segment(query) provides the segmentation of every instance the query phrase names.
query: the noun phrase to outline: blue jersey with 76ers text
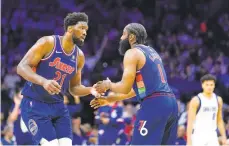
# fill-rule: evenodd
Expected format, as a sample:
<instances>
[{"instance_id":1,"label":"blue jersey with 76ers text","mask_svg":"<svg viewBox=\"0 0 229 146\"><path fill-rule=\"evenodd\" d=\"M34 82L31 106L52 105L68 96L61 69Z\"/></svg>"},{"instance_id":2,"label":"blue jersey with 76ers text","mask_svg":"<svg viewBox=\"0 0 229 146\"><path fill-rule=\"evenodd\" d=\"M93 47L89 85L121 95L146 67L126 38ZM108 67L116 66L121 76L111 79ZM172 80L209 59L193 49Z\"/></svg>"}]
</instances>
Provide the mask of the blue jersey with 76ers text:
<instances>
[{"instance_id":1,"label":"blue jersey with 76ers text","mask_svg":"<svg viewBox=\"0 0 229 146\"><path fill-rule=\"evenodd\" d=\"M76 51L80 48L75 47L70 54L65 53L65 52L62 47L60 36L53 36L55 41L54 43L54 47L50 55L47 57L41 60L39 64L37 65L35 69L37 74L47 79L52 80L56 80L59 84L61 87L61 93L59 94L51 95L41 86L33 83L29 81L26 82L22 91L22 95L31 98L44 102L49 103L62 102L63 100L63 95L69 87L69 82L72 77L76 74L77 68L77 55L78 51Z\"/></svg>"}]
</instances>

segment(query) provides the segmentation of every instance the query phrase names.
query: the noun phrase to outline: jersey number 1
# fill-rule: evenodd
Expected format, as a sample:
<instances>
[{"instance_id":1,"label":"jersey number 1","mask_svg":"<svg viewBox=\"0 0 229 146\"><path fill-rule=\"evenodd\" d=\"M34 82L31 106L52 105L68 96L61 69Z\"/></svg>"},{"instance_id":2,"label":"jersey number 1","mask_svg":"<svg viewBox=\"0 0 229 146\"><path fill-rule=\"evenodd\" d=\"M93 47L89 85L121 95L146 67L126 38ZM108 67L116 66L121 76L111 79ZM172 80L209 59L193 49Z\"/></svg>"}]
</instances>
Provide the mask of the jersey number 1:
<instances>
[{"instance_id":1,"label":"jersey number 1","mask_svg":"<svg viewBox=\"0 0 229 146\"><path fill-rule=\"evenodd\" d=\"M160 64L157 64L158 69L160 74L161 81L162 83L166 83L163 73L162 68Z\"/></svg>"},{"instance_id":2,"label":"jersey number 1","mask_svg":"<svg viewBox=\"0 0 229 146\"><path fill-rule=\"evenodd\" d=\"M61 72L59 71L57 71L55 72L56 76L53 80L56 80L58 82L61 78L60 85L61 86L62 86L66 76L66 74L61 74Z\"/></svg>"}]
</instances>

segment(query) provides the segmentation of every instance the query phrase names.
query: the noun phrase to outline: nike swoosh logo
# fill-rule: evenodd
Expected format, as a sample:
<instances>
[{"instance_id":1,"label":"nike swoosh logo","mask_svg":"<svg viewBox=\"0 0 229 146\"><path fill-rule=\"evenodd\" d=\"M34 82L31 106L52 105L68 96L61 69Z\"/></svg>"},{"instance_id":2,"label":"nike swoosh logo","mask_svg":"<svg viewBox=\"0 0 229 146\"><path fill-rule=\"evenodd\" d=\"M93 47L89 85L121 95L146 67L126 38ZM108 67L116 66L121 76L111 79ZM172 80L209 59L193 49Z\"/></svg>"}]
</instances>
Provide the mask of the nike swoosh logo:
<instances>
[{"instance_id":1,"label":"nike swoosh logo","mask_svg":"<svg viewBox=\"0 0 229 146\"><path fill-rule=\"evenodd\" d=\"M56 51L56 53L61 53L63 52Z\"/></svg>"}]
</instances>

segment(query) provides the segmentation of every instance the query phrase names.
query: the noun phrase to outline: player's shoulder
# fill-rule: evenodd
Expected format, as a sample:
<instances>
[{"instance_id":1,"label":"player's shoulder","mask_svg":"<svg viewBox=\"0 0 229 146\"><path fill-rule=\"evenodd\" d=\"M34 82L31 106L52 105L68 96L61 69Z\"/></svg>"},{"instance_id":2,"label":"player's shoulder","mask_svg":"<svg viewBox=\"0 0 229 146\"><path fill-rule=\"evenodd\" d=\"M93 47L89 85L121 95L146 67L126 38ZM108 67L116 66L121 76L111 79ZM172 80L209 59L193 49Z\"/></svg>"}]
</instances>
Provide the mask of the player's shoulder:
<instances>
[{"instance_id":1,"label":"player's shoulder","mask_svg":"<svg viewBox=\"0 0 229 146\"><path fill-rule=\"evenodd\" d=\"M52 49L54 47L55 39L53 36L44 36L40 38L37 42L38 45L48 48Z\"/></svg>"},{"instance_id":2,"label":"player's shoulder","mask_svg":"<svg viewBox=\"0 0 229 146\"><path fill-rule=\"evenodd\" d=\"M77 48L77 52L79 57L84 57L84 54L82 50L78 47Z\"/></svg>"},{"instance_id":3,"label":"player's shoulder","mask_svg":"<svg viewBox=\"0 0 229 146\"><path fill-rule=\"evenodd\" d=\"M218 102L221 104L223 103L223 100L221 96L217 96L216 94Z\"/></svg>"},{"instance_id":4,"label":"player's shoulder","mask_svg":"<svg viewBox=\"0 0 229 146\"><path fill-rule=\"evenodd\" d=\"M140 50L136 47L133 48L129 49L128 49L125 54L134 54L138 52Z\"/></svg>"},{"instance_id":5,"label":"player's shoulder","mask_svg":"<svg viewBox=\"0 0 229 146\"><path fill-rule=\"evenodd\" d=\"M218 100L222 100L222 97L217 95L216 95Z\"/></svg>"},{"instance_id":6,"label":"player's shoulder","mask_svg":"<svg viewBox=\"0 0 229 146\"><path fill-rule=\"evenodd\" d=\"M200 103L200 98L197 97L197 96L193 96L195 97L192 97L190 103L192 105L196 105L197 107Z\"/></svg>"},{"instance_id":7,"label":"player's shoulder","mask_svg":"<svg viewBox=\"0 0 229 146\"><path fill-rule=\"evenodd\" d=\"M76 50L77 54L77 58L78 66L79 68L83 68L85 61L85 59L83 51L78 47L77 48L77 52Z\"/></svg>"},{"instance_id":8,"label":"player's shoulder","mask_svg":"<svg viewBox=\"0 0 229 146\"><path fill-rule=\"evenodd\" d=\"M45 36L41 37L38 41L38 42L46 44L53 44L55 40L54 36Z\"/></svg>"},{"instance_id":9,"label":"player's shoulder","mask_svg":"<svg viewBox=\"0 0 229 146\"><path fill-rule=\"evenodd\" d=\"M134 60L132 59L137 60L138 60L138 56L142 53L138 48L134 47L135 48L132 48L126 51L124 58L128 58L128 60L130 59Z\"/></svg>"},{"instance_id":10,"label":"player's shoulder","mask_svg":"<svg viewBox=\"0 0 229 146\"><path fill-rule=\"evenodd\" d=\"M142 44L140 45L134 46L136 47L132 49L134 50L136 54L134 55L139 56L144 56L145 52L147 55L149 53L153 53L151 52L156 53L158 53L154 50L155 49L150 46L147 46Z\"/></svg>"},{"instance_id":11,"label":"player's shoulder","mask_svg":"<svg viewBox=\"0 0 229 146\"><path fill-rule=\"evenodd\" d=\"M79 57L77 57L79 61L77 62L80 63L85 61L85 57L83 51L79 48L77 46L77 56Z\"/></svg>"}]
</instances>

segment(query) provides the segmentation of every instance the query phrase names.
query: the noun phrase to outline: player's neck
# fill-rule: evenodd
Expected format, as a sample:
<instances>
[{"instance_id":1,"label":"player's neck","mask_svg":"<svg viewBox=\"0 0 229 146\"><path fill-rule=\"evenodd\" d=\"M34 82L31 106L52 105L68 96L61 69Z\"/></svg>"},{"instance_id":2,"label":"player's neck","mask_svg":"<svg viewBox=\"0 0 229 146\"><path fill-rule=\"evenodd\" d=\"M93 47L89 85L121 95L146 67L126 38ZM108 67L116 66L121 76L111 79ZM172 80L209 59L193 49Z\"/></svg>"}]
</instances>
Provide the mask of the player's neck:
<instances>
[{"instance_id":1,"label":"player's neck","mask_svg":"<svg viewBox=\"0 0 229 146\"><path fill-rule=\"evenodd\" d=\"M74 48L75 46L75 44L73 43L71 35L65 34L62 38L61 42L62 40L62 47L67 54L70 54Z\"/></svg>"},{"instance_id":2,"label":"player's neck","mask_svg":"<svg viewBox=\"0 0 229 146\"><path fill-rule=\"evenodd\" d=\"M211 98L213 93L209 93L203 92L203 95L208 98Z\"/></svg>"},{"instance_id":3,"label":"player's neck","mask_svg":"<svg viewBox=\"0 0 229 146\"><path fill-rule=\"evenodd\" d=\"M131 48L131 49L135 47L137 45L141 45L137 43L132 43L134 44L130 44Z\"/></svg>"}]
</instances>

